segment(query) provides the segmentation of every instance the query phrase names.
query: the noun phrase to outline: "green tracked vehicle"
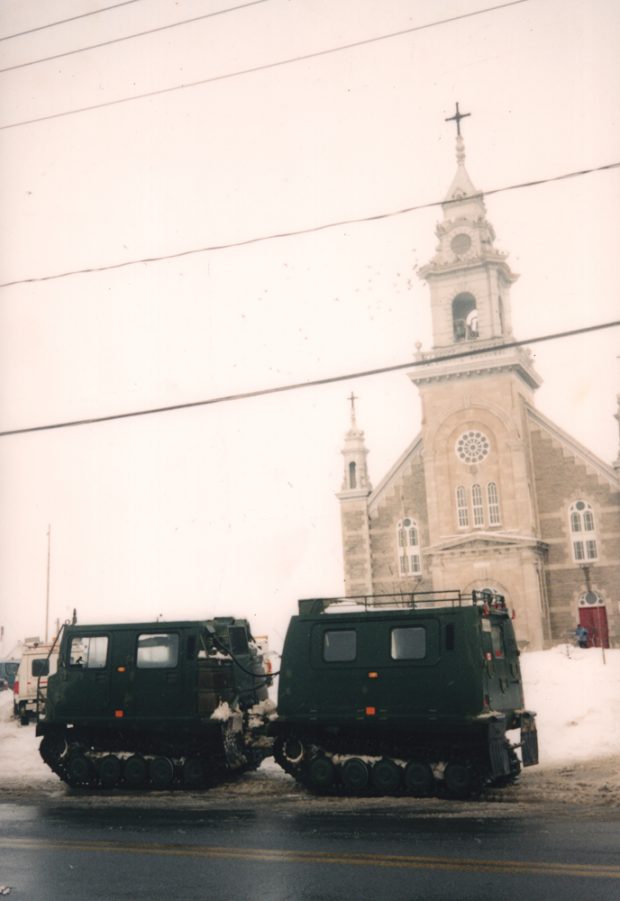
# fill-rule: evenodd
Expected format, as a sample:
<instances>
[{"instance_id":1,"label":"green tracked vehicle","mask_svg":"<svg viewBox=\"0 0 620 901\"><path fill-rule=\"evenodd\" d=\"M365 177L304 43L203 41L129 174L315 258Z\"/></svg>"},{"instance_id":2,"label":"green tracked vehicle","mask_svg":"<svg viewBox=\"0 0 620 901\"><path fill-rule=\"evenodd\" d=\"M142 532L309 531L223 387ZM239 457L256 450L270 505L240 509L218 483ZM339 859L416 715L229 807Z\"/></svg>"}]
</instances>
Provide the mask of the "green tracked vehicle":
<instances>
[{"instance_id":1,"label":"green tracked vehicle","mask_svg":"<svg viewBox=\"0 0 620 901\"><path fill-rule=\"evenodd\" d=\"M466 596L457 591L338 599L312 599L299 601L299 614L291 619L284 645L280 671L277 719L271 725L275 760L298 781L317 793L444 795L461 798L475 796L485 784L504 785L515 780L521 768L539 762L535 714L525 709L518 650L511 619L502 596L485 591ZM511 742L507 733L520 729L519 741Z\"/></svg>"},{"instance_id":2,"label":"green tracked vehicle","mask_svg":"<svg viewBox=\"0 0 620 901\"><path fill-rule=\"evenodd\" d=\"M220 616L211 620L107 625L66 624L59 635L58 671L49 677L46 696L39 711L36 733L43 738L39 747L42 758L60 778L72 786L109 789L119 785L131 789L211 786L231 774L258 766L269 749L261 747L260 732L269 706L267 686L271 681L246 620ZM39 675L46 675L42 664Z\"/></svg>"}]
</instances>

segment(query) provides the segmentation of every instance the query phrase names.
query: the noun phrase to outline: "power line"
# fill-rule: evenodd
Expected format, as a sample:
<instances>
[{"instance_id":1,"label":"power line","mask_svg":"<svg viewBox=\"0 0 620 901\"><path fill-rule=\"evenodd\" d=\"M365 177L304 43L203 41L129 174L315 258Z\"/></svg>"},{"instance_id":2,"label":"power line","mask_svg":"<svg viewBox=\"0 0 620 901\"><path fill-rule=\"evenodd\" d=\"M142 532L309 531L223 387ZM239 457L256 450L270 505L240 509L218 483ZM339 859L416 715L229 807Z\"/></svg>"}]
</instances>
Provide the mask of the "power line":
<instances>
[{"instance_id":1,"label":"power line","mask_svg":"<svg viewBox=\"0 0 620 901\"><path fill-rule=\"evenodd\" d=\"M36 64L48 62L77 54L146 36L203 20L233 12L264 3L270 0L252 0L234 7L227 8L169 24L121 37L111 39L91 45L21 63L0 69L0 74L31 66Z\"/></svg>"},{"instance_id":2,"label":"power line","mask_svg":"<svg viewBox=\"0 0 620 901\"><path fill-rule=\"evenodd\" d=\"M387 219L422 210L440 206L448 206L459 201L451 201L441 200L409 206L398 210L379 213L367 216L340 220L309 227L247 238L238 241L204 246L151 257L136 259L94 267L73 270L42 276L19 279L0 284L0 288L4 288L65 278L77 275L90 274L114 270L136 265L154 263L176 259L188 256L237 248L263 242L321 232L325 230ZM566 180L591 174L620 168L620 161L600 166L571 172L536 180L514 184L471 195L471 199L482 198L501 193Z\"/></svg>"},{"instance_id":3,"label":"power line","mask_svg":"<svg viewBox=\"0 0 620 901\"><path fill-rule=\"evenodd\" d=\"M330 48L251 67L233 72L209 77L184 84L172 86L126 97L38 117L0 126L0 130L5 130L96 110L204 85L228 79L256 73L356 48L438 26L500 10L531 1L532 0L510 0L510 2L463 14L390 33Z\"/></svg>"},{"instance_id":4,"label":"power line","mask_svg":"<svg viewBox=\"0 0 620 901\"><path fill-rule=\"evenodd\" d=\"M91 16L125 6L138 2L142 2L142 0L122 0L124 1L92 11L83 13L67 18L49 23L9 35L0 37L0 41L3 41L31 34L43 30Z\"/></svg>"},{"instance_id":5,"label":"power line","mask_svg":"<svg viewBox=\"0 0 620 901\"><path fill-rule=\"evenodd\" d=\"M24 434L90 425L171 412L235 401L244 400L330 384L408 369L416 368L490 353L497 353L498 349L510 349L541 342L571 337L620 326L620 320L617 320L557 333L470 350L389 366L273 387L166 406L84 419L67 421L0 432L0 438Z\"/></svg>"}]
</instances>

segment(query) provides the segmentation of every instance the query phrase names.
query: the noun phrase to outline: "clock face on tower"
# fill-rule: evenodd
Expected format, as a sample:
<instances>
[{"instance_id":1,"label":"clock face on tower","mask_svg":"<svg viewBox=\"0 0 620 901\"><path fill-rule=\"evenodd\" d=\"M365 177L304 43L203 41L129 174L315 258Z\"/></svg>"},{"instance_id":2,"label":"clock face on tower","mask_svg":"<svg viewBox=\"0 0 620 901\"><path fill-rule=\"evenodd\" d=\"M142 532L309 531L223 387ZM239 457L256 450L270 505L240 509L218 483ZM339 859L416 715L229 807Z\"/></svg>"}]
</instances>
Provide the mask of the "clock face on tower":
<instances>
[{"instance_id":1,"label":"clock face on tower","mask_svg":"<svg viewBox=\"0 0 620 901\"><path fill-rule=\"evenodd\" d=\"M472 242L470 236L465 233L459 233L452 238L450 246L455 255L461 255L467 252L471 248Z\"/></svg>"}]
</instances>

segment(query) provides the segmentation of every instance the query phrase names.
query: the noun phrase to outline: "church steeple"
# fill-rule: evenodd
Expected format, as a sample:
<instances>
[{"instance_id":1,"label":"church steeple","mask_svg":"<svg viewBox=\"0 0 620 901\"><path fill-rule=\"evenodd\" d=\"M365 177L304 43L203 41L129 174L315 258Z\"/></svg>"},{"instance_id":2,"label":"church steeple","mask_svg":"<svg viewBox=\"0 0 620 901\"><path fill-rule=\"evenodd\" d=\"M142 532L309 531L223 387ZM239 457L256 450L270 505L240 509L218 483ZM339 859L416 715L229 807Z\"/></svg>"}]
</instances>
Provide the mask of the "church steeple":
<instances>
[{"instance_id":1,"label":"church steeple","mask_svg":"<svg viewBox=\"0 0 620 901\"><path fill-rule=\"evenodd\" d=\"M372 489L368 475L367 462L368 451L364 442L364 432L358 428L356 419L355 402L357 398L352 392L348 399L351 405L350 416L350 427L345 436L345 444L342 452L344 460L344 476L341 490L337 495L340 501L342 538L345 551L344 568L345 593L349 596L356 595L366 595L372 593L372 562L370 552L368 502Z\"/></svg>"},{"instance_id":2,"label":"church steeple","mask_svg":"<svg viewBox=\"0 0 620 901\"><path fill-rule=\"evenodd\" d=\"M465 167L465 145L460 129L461 119L471 114L461 114L457 105L457 113L445 121L455 121L457 125L456 148L457 169L442 205L443 218L436 227L438 242L435 255L429 263L419 269L418 275L427 281L430 289L433 336L433 351L425 356L429 359L453 351L498 348L498 357L487 354L482 367L502 365L516 370L530 388L538 388L541 380L532 368L529 353L519 348L501 353L501 345L514 342L512 330L510 288L519 276L512 272L507 262L507 255L495 247L495 232L488 218L483 194L474 185ZM477 358L470 363L479 370L480 362ZM467 368L468 363L459 365L459 372Z\"/></svg>"},{"instance_id":3,"label":"church steeple","mask_svg":"<svg viewBox=\"0 0 620 901\"><path fill-rule=\"evenodd\" d=\"M350 427L345 436L345 445L342 451L344 459L344 474L342 486L339 497L366 496L371 493L372 487L368 476L367 461L368 451L364 443L364 432L358 428L356 419L355 402L357 398L352 392L348 399L351 407L350 416Z\"/></svg>"},{"instance_id":4,"label":"church steeple","mask_svg":"<svg viewBox=\"0 0 620 901\"><path fill-rule=\"evenodd\" d=\"M506 261L506 255L495 248L495 232L486 215L486 209L482 193L476 189L465 167L465 146L460 130L460 121L466 114L460 114L457 106L457 114L446 121L456 120L457 126L456 149L457 169L442 205L443 219L437 226L436 233L439 240L434 258L418 271L430 284L433 324L433 341L435 349L444 348L465 341L500 343L513 340L510 311L510 286L519 277L511 271Z\"/></svg>"}]
</instances>

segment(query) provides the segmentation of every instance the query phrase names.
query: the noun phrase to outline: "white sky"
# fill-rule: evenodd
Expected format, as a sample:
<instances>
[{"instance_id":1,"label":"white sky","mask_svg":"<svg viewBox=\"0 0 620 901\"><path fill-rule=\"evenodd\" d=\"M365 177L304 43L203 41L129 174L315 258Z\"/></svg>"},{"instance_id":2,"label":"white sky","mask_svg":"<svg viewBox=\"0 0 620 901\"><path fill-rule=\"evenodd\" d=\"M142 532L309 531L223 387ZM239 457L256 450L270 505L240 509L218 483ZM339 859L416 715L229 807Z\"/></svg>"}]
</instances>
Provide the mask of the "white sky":
<instances>
[{"instance_id":1,"label":"white sky","mask_svg":"<svg viewBox=\"0 0 620 901\"><path fill-rule=\"evenodd\" d=\"M443 199L455 171L454 128L443 121L461 103L469 174L482 191L620 161L619 5L613 0L529 0L518 5L317 58L47 121L0 130L1 279L8 282L146 258L391 211ZM365 430L374 485L420 430L419 401L405 371L263 398L96 425L0 438L0 618L7 652L16 639L44 631L48 524L52 525L50 620L67 617L75 606L82 621L243 614L278 648L298 597L342 592L342 562L338 500L350 390L358 395L358 422ZM2 288L0 296L0 430L5 430L162 406L408 362L418 341L430 348L429 295L413 270L433 257L439 208L167 261ZM490 7L480 0L269 0L248 8L117 44L0 74L0 126L247 69ZM519 280L512 290L513 327L519 339L618 319L617 275L620 171L610 171L488 197L488 216ZM543 385L537 396L539 409L609 463L618 453L619 329L533 346ZM117 9L0 43L0 69L226 8L225 0L142 0ZM2 0L0 37L109 5L113 0Z\"/></svg>"}]
</instances>

